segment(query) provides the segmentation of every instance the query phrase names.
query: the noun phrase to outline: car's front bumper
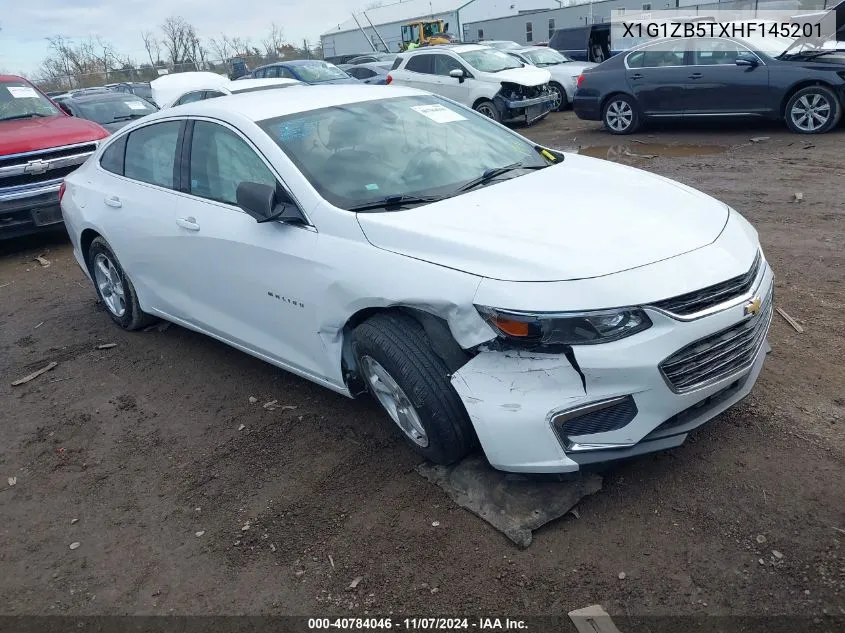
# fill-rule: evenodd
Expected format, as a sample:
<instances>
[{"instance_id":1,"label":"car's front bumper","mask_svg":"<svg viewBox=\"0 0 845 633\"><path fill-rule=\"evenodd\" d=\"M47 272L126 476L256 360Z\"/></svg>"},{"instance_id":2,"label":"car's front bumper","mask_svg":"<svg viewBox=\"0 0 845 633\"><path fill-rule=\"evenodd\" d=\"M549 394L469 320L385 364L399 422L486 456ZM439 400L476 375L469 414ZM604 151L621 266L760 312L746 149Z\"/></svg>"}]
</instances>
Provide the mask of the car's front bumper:
<instances>
[{"instance_id":1,"label":"car's front bumper","mask_svg":"<svg viewBox=\"0 0 845 633\"><path fill-rule=\"evenodd\" d=\"M687 433L737 403L750 392L760 372L769 347L766 338L772 311L762 310L758 316L748 316L743 302L694 320L680 321L654 309L646 308L654 325L637 335L611 343L572 347L577 368L563 355L510 351L483 351L452 375L452 384L462 398L490 464L504 471L548 473L577 471L584 464L609 461L681 445ZM672 389L658 366L684 347L744 322L752 323L759 318L760 342L746 364L728 375L716 375L714 379L681 394ZM585 407L626 397L634 400L633 415L618 429L574 436L566 435L567 426L554 424L569 413L583 411ZM767 264L752 290L755 297L771 297L773 276Z\"/></svg>"},{"instance_id":2,"label":"car's front bumper","mask_svg":"<svg viewBox=\"0 0 845 633\"><path fill-rule=\"evenodd\" d=\"M7 188L0 191L0 239L7 239L22 236L43 230L56 229L62 222L62 216L58 198L58 193L61 183L61 179L31 185Z\"/></svg>"},{"instance_id":3,"label":"car's front bumper","mask_svg":"<svg viewBox=\"0 0 845 633\"><path fill-rule=\"evenodd\" d=\"M506 108L503 118L503 122L513 122L518 121L530 124L546 116L551 112L554 105L554 98L551 94L533 98L512 100L502 99L504 107Z\"/></svg>"}]
</instances>

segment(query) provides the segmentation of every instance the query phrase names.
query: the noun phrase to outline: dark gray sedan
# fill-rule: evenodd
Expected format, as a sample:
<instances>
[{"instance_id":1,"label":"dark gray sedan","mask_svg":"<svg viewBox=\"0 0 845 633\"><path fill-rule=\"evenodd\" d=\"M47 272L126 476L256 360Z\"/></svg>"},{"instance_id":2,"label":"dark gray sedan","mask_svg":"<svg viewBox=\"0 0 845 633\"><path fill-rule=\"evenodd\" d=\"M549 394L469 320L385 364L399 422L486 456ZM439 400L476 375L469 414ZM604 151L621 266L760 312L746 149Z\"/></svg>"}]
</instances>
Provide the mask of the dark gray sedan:
<instances>
[{"instance_id":1,"label":"dark gray sedan","mask_svg":"<svg viewBox=\"0 0 845 633\"><path fill-rule=\"evenodd\" d=\"M624 52L585 72L579 78L573 106L578 118L602 121L608 131L614 134L634 133L645 121L660 119L685 119L723 117L753 117L784 121L792 132L808 134L823 133L832 129L840 119L845 101L845 52L837 50L836 45L812 46L795 40L763 37L753 39L715 38L682 38L654 41Z\"/></svg>"},{"instance_id":2,"label":"dark gray sedan","mask_svg":"<svg viewBox=\"0 0 845 633\"><path fill-rule=\"evenodd\" d=\"M136 119L140 118L157 111L157 107L151 103L133 94L125 94L108 91L101 93L93 93L73 95L58 101L59 106L70 115L94 121L112 133Z\"/></svg>"}]
</instances>

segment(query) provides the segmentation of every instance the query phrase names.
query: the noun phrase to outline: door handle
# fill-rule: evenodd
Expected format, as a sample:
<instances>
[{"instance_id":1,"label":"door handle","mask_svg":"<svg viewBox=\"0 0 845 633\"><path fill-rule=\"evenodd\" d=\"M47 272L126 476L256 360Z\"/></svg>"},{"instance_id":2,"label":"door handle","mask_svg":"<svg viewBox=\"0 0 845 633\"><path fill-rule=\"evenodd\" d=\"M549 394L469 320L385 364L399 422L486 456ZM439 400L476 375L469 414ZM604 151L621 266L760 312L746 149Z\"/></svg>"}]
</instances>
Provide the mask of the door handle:
<instances>
[{"instance_id":1,"label":"door handle","mask_svg":"<svg viewBox=\"0 0 845 633\"><path fill-rule=\"evenodd\" d=\"M118 196L109 196L104 199L105 205L115 208L122 208L122 203Z\"/></svg>"},{"instance_id":2,"label":"door handle","mask_svg":"<svg viewBox=\"0 0 845 633\"><path fill-rule=\"evenodd\" d=\"M691 74L687 77L690 79L697 79L702 77L702 74L698 72L696 72Z\"/></svg>"},{"instance_id":3,"label":"door handle","mask_svg":"<svg viewBox=\"0 0 845 633\"><path fill-rule=\"evenodd\" d=\"M176 221L177 225L187 230L195 231L199 231L200 227L195 218L193 217L189 217L185 218L178 218Z\"/></svg>"},{"instance_id":4,"label":"door handle","mask_svg":"<svg viewBox=\"0 0 845 633\"><path fill-rule=\"evenodd\" d=\"M631 75L631 79L639 79L643 77L643 75L639 73L634 73L636 74Z\"/></svg>"}]
</instances>

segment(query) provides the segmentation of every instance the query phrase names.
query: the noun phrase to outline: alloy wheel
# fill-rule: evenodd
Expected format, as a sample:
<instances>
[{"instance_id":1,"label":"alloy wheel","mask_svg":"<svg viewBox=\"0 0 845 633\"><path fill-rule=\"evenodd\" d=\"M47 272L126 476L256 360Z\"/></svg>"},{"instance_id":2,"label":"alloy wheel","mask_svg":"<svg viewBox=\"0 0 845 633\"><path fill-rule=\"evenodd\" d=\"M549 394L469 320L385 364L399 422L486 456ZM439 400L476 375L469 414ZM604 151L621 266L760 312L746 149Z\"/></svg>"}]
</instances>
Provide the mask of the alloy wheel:
<instances>
[{"instance_id":1,"label":"alloy wheel","mask_svg":"<svg viewBox=\"0 0 845 633\"><path fill-rule=\"evenodd\" d=\"M557 112L560 108L563 100L562 89L554 85L550 85L549 89L552 94L554 99L552 110Z\"/></svg>"},{"instance_id":2,"label":"alloy wheel","mask_svg":"<svg viewBox=\"0 0 845 633\"><path fill-rule=\"evenodd\" d=\"M803 96L794 103L790 113L793 124L798 128L806 132L815 132L827 124L832 112L832 108L830 103L824 95L816 93Z\"/></svg>"},{"instance_id":3,"label":"alloy wheel","mask_svg":"<svg viewBox=\"0 0 845 633\"><path fill-rule=\"evenodd\" d=\"M111 260L104 253L98 253L94 260L93 271L96 284L103 302L112 314L120 319L126 312L126 300L123 283L120 275Z\"/></svg>"},{"instance_id":4,"label":"alloy wheel","mask_svg":"<svg viewBox=\"0 0 845 633\"><path fill-rule=\"evenodd\" d=\"M615 100L609 104L605 117L606 124L613 130L621 133L630 127L633 121L634 114L631 106L627 101L621 100Z\"/></svg>"},{"instance_id":5,"label":"alloy wheel","mask_svg":"<svg viewBox=\"0 0 845 633\"><path fill-rule=\"evenodd\" d=\"M366 355L361 357L361 368L368 386L396 424L411 441L423 448L429 446L429 439L416 410L404 391L380 363L370 356Z\"/></svg>"},{"instance_id":6,"label":"alloy wheel","mask_svg":"<svg viewBox=\"0 0 845 633\"><path fill-rule=\"evenodd\" d=\"M496 118L495 112L493 110L492 106L487 104L483 104L477 107L477 111L487 117L495 120Z\"/></svg>"}]
</instances>

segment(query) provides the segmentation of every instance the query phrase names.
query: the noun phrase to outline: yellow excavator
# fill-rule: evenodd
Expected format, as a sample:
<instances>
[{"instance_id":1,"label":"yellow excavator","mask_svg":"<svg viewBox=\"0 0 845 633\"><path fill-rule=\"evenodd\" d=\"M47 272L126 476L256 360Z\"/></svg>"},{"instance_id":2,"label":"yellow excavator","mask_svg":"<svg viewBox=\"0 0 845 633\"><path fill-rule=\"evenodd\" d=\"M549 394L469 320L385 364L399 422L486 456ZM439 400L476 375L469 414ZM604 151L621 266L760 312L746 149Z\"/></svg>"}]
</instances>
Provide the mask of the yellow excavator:
<instances>
[{"instance_id":1,"label":"yellow excavator","mask_svg":"<svg viewBox=\"0 0 845 633\"><path fill-rule=\"evenodd\" d=\"M456 40L453 35L447 32L448 24L441 20L432 20L428 21L414 21L402 26L402 43L400 48L403 51L424 46L429 46L452 43Z\"/></svg>"}]
</instances>

